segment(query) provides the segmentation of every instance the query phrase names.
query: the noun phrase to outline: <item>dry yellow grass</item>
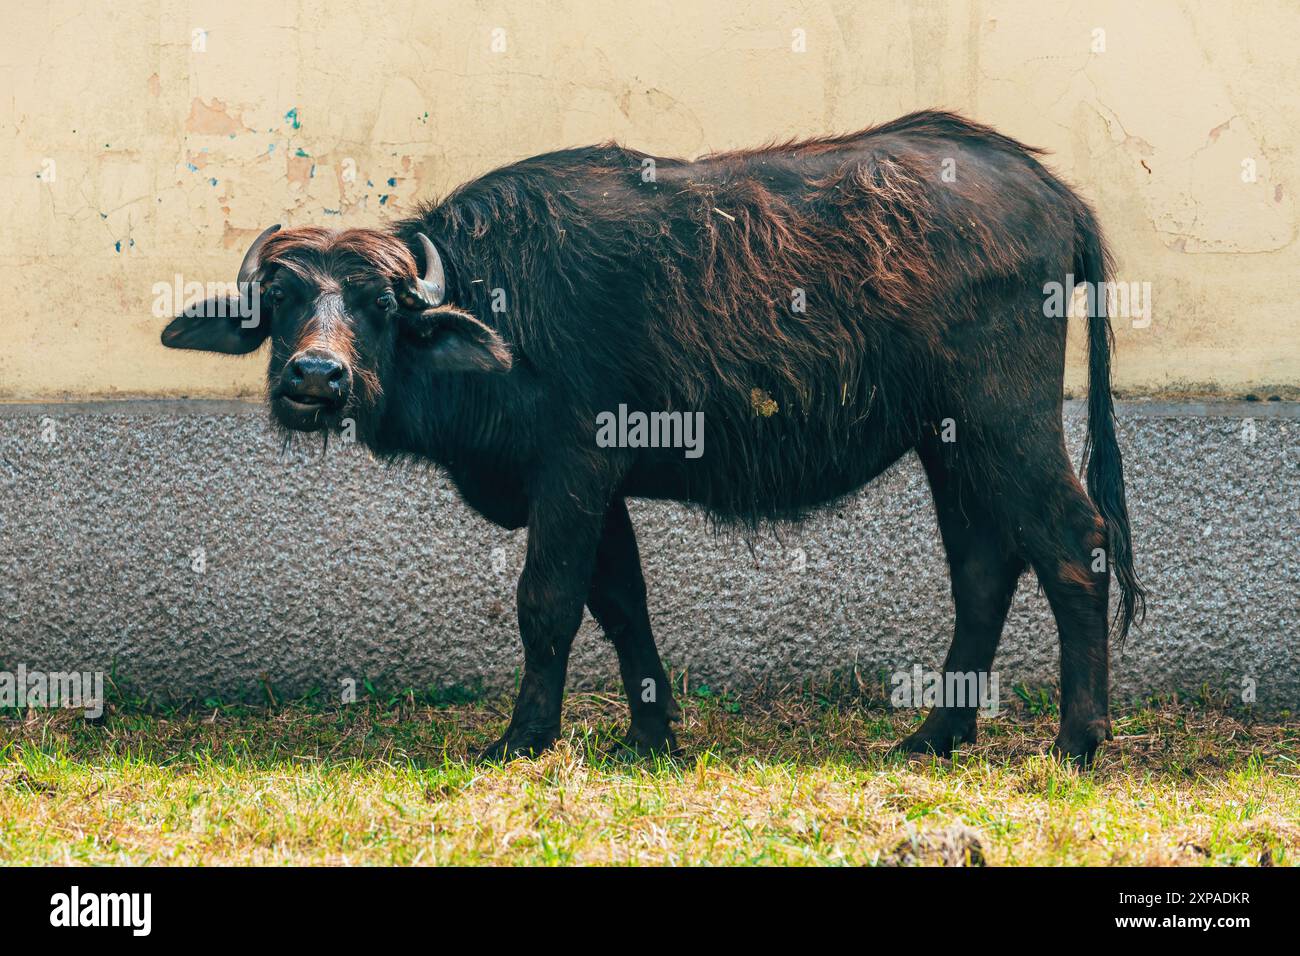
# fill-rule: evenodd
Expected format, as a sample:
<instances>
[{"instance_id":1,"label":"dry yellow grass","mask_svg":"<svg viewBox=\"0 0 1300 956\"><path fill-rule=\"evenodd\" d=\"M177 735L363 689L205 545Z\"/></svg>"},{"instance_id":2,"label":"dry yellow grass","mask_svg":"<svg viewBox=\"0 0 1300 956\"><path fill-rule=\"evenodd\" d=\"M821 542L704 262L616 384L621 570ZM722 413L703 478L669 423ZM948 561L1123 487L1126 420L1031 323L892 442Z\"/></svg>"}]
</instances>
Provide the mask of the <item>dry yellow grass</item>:
<instances>
[{"instance_id":1,"label":"dry yellow grass","mask_svg":"<svg viewBox=\"0 0 1300 956\"><path fill-rule=\"evenodd\" d=\"M766 702L696 695L686 701L681 758L634 762L619 758L612 740L623 719L623 705L610 694L573 694L567 705L569 735L552 753L504 765L468 762L466 752L487 742L502 726L502 699L445 707L370 703L323 711L302 705L161 715L120 709L96 726L70 714L44 712L0 718L0 863L355 864L893 864L934 863L1146 865L1296 864L1300 855L1300 729L1289 723L1249 723L1223 713L1170 705L1117 715L1116 738L1091 771L1070 770L1040 753L1054 732L1053 718L1010 713L982 724L981 744L951 760L896 760L885 751L916 717L795 693Z\"/></svg>"}]
</instances>

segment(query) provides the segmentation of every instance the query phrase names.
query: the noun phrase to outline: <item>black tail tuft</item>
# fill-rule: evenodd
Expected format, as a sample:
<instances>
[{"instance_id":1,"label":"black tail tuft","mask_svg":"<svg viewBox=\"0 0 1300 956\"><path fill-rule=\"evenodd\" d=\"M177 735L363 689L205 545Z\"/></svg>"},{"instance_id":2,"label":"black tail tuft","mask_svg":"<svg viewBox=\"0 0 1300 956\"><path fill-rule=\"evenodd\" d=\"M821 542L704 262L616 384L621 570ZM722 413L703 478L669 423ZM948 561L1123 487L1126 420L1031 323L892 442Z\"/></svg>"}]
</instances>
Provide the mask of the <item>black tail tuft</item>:
<instances>
[{"instance_id":1,"label":"black tail tuft","mask_svg":"<svg viewBox=\"0 0 1300 956\"><path fill-rule=\"evenodd\" d=\"M1104 519L1109 540L1109 560L1120 590L1120 599L1116 614L1119 642L1121 646L1132 624L1144 619L1147 592L1138 581L1134 567L1130 524L1124 486L1122 458L1116 436L1116 425L1110 379L1110 357L1114 342L1113 332L1107 315L1105 285L1112 271L1112 261L1093 213L1087 205L1079 201L1076 213L1076 243L1075 280L1089 283L1097 294L1088 300L1096 306L1088 315L1089 385L1088 406L1088 424L1082 462L1088 494Z\"/></svg>"}]
</instances>

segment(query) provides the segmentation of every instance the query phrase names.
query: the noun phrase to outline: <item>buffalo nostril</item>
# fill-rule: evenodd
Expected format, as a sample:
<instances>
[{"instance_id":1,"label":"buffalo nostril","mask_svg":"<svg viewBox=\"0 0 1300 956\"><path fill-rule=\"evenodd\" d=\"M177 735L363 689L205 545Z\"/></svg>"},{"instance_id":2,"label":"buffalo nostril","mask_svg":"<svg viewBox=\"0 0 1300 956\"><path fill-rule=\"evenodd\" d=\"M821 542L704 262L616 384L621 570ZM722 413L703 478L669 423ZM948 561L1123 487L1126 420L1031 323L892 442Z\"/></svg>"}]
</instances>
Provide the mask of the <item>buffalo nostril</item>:
<instances>
[{"instance_id":1,"label":"buffalo nostril","mask_svg":"<svg viewBox=\"0 0 1300 956\"><path fill-rule=\"evenodd\" d=\"M348 375L346 365L331 356L317 353L309 353L294 357L289 363L287 384L293 389L308 393L340 394L345 388Z\"/></svg>"}]
</instances>

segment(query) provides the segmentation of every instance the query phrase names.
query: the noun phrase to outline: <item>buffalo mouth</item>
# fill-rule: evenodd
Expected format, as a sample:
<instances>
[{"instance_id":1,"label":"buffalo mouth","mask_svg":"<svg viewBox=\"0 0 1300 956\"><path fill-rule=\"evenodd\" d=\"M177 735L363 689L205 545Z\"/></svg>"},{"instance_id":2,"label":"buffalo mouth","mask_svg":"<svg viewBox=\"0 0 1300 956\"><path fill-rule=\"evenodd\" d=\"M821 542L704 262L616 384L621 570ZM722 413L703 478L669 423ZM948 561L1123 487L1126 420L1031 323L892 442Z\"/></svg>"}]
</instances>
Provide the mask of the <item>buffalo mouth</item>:
<instances>
[{"instance_id":1,"label":"buffalo mouth","mask_svg":"<svg viewBox=\"0 0 1300 956\"><path fill-rule=\"evenodd\" d=\"M338 424L345 402L336 397L309 393L282 393L274 399L273 406L276 417L284 426L297 431L316 431L332 427Z\"/></svg>"}]
</instances>

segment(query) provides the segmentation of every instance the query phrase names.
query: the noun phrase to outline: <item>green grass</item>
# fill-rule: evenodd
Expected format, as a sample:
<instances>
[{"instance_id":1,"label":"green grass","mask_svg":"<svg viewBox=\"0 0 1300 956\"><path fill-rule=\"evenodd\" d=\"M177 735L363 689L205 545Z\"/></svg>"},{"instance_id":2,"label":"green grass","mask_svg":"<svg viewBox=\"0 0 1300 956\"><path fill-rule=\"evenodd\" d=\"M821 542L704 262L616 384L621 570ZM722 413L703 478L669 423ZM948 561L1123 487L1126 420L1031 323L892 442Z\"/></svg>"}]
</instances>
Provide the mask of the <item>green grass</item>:
<instances>
[{"instance_id":1,"label":"green grass","mask_svg":"<svg viewBox=\"0 0 1300 956\"><path fill-rule=\"evenodd\" d=\"M566 706L567 737L546 756L502 765L474 763L465 756L501 732L510 701L453 694L433 703L395 696L328 710L311 701L260 708L241 706L166 711L118 702L101 723L88 723L74 713L41 711L0 717L0 863L259 864L855 864L983 862L993 865L1039 864L1294 865L1300 860L1300 727L1256 722L1209 707L1166 702L1115 716L1115 737L1094 769L1079 773L1041 754L1056 730L1043 696L1027 693L1015 711L981 723L981 742L952 760L890 758L885 751L916 719L839 695L807 691L761 700L698 691L685 699L681 757L638 762L622 759L613 743L626 714L617 694L570 694Z\"/></svg>"}]
</instances>

